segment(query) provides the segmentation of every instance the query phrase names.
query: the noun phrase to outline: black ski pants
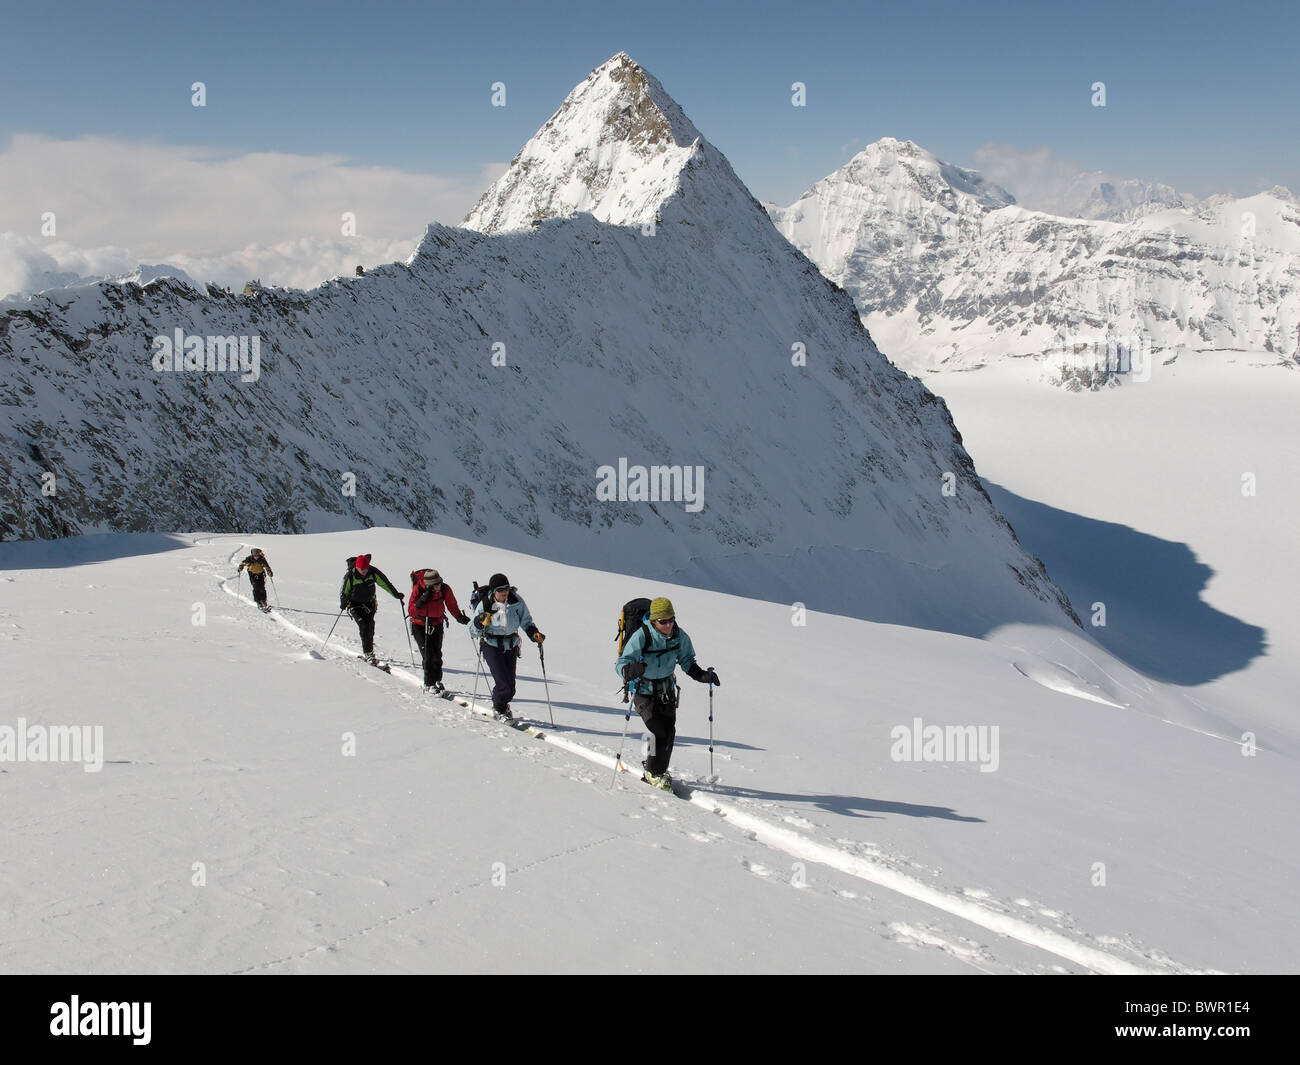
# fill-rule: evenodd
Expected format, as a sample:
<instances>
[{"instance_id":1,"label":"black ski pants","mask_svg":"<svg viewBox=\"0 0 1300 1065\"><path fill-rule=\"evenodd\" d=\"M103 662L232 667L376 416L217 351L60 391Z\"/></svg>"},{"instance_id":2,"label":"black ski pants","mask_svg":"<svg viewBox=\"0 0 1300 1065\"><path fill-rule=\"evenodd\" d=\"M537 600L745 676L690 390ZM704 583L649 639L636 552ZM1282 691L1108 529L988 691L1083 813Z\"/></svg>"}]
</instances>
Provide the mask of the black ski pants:
<instances>
[{"instance_id":1,"label":"black ski pants","mask_svg":"<svg viewBox=\"0 0 1300 1065\"><path fill-rule=\"evenodd\" d=\"M444 633L444 623L442 619L435 621L431 619L423 620L411 619L411 632L420 651L423 664L423 683L427 688L443 679L443 660L442 649Z\"/></svg>"},{"instance_id":2,"label":"black ski pants","mask_svg":"<svg viewBox=\"0 0 1300 1065\"><path fill-rule=\"evenodd\" d=\"M658 683L652 691L638 692L633 697L633 707L642 719L650 735L648 756L643 764L648 771L657 775L667 772L675 740L677 709L679 697L676 685L670 681L667 685ZM638 683L638 687L652 683L643 680Z\"/></svg>"},{"instance_id":3,"label":"black ski pants","mask_svg":"<svg viewBox=\"0 0 1300 1065\"><path fill-rule=\"evenodd\" d=\"M362 643L363 653L368 656L373 653L376 608L375 604L362 604L352 603L349 608L349 614L357 623Z\"/></svg>"},{"instance_id":4,"label":"black ski pants","mask_svg":"<svg viewBox=\"0 0 1300 1065\"><path fill-rule=\"evenodd\" d=\"M256 574L249 572L249 578L255 603L260 606L264 606L267 602L266 583L266 578L265 574Z\"/></svg>"}]
</instances>

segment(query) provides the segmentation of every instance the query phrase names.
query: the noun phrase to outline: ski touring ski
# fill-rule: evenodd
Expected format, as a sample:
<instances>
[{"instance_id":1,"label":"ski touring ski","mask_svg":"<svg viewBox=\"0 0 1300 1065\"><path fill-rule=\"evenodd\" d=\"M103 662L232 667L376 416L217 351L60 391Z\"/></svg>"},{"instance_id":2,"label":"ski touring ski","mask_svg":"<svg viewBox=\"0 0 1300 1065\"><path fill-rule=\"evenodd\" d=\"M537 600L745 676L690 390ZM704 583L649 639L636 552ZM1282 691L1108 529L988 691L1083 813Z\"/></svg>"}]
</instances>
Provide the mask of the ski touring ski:
<instances>
[{"instance_id":1,"label":"ski touring ski","mask_svg":"<svg viewBox=\"0 0 1300 1065\"><path fill-rule=\"evenodd\" d=\"M381 660L370 660L363 655L356 656L362 661L386 673L391 673L391 667L388 662Z\"/></svg>"},{"instance_id":2,"label":"ski touring ski","mask_svg":"<svg viewBox=\"0 0 1300 1065\"><path fill-rule=\"evenodd\" d=\"M468 694L461 692L446 690L441 693L442 698L454 702L478 716L491 719L508 726L515 730L539 739L545 738L545 731L530 722L512 717L508 718L503 717L490 710L481 707L474 703Z\"/></svg>"}]
</instances>

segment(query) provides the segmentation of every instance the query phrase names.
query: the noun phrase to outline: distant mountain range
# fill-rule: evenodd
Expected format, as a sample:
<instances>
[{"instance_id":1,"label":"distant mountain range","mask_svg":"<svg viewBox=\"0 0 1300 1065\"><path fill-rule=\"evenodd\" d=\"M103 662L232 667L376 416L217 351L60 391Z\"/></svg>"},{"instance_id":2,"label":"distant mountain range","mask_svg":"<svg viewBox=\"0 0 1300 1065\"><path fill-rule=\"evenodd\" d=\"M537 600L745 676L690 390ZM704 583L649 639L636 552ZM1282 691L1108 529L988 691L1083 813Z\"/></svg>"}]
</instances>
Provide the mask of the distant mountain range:
<instances>
[{"instance_id":1,"label":"distant mountain range","mask_svg":"<svg viewBox=\"0 0 1300 1065\"><path fill-rule=\"evenodd\" d=\"M967 370L1010 357L1031 357L1030 364L1051 377L1059 364L1084 363L1091 353L1136 350L1139 362L1189 349L1249 349L1294 361L1300 348L1300 203L1284 188L1242 199L1215 197L1197 204L1166 186L1096 181L1096 175L1081 175L1071 193L1079 218L1023 210L1011 194L970 170L949 165L910 141L885 139L872 144L788 206L767 205L777 229L814 261L827 277L848 291L881 349L900 365L911 370Z\"/></svg>"}]
</instances>

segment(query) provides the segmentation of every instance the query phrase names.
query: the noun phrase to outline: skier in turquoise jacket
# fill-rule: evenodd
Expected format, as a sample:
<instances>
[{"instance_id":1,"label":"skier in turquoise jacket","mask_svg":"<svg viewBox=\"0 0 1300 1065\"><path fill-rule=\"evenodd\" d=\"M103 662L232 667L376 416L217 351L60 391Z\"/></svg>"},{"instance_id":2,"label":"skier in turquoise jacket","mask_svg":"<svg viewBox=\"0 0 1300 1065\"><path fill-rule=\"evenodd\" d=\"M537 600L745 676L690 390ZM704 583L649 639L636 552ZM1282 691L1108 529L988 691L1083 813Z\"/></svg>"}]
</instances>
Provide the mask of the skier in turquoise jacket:
<instances>
[{"instance_id":1,"label":"skier in turquoise jacket","mask_svg":"<svg viewBox=\"0 0 1300 1065\"><path fill-rule=\"evenodd\" d=\"M680 699L674 672L678 664L693 680L720 686L717 673L711 668L705 670L698 666L693 645L688 635L677 626L672 602L664 596L652 600L649 616L627 640L616 664L616 671L623 680L628 681L633 705L650 734L649 755L643 762L643 781L666 790L672 788L668 768L675 739L677 709Z\"/></svg>"}]
</instances>

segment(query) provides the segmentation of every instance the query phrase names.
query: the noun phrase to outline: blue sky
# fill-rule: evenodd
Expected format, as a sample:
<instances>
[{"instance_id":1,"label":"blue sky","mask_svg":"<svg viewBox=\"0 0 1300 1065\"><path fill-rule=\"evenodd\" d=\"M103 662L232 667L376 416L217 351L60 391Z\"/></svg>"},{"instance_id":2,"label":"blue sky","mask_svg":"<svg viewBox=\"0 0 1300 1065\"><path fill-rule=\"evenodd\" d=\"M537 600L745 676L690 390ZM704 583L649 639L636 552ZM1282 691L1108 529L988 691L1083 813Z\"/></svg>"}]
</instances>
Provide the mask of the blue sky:
<instances>
[{"instance_id":1,"label":"blue sky","mask_svg":"<svg viewBox=\"0 0 1300 1065\"><path fill-rule=\"evenodd\" d=\"M1293 54L1300 30L1295 4L1259 2L1234 8L1202 3L987 4L642 2L625 7L608 3L447 5L434 3L4 3L0 16L7 40L0 75L0 143L21 132L66 138L92 134L171 145L205 146L222 153L275 152L341 155L353 164L465 177L509 159L589 70L622 49L656 75L760 199L787 202L871 140L888 135L916 141L949 161L972 166L977 147L992 142L1021 149L1048 148L1054 156L1120 176L1163 181L1200 196L1216 191L1250 192L1275 181L1300 192L1300 76ZM190 107L190 83L207 84L208 107ZM490 107L490 84L506 83L508 107ZM790 106L793 81L807 84L807 108ZM1107 107L1091 107L1091 84L1106 82Z\"/></svg>"}]
</instances>

